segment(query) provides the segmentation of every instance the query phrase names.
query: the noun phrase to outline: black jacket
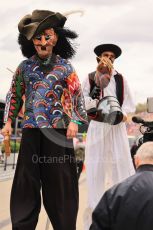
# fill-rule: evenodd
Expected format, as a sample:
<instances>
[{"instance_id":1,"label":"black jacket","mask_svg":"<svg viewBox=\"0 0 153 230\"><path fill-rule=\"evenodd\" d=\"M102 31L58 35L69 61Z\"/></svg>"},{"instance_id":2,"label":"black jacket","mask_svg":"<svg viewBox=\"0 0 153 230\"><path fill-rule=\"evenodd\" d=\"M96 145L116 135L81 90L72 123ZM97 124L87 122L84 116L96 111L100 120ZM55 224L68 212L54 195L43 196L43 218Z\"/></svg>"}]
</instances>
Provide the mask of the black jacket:
<instances>
[{"instance_id":1,"label":"black jacket","mask_svg":"<svg viewBox=\"0 0 153 230\"><path fill-rule=\"evenodd\" d=\"M128 178L121 183L114 186L106 192L95 209L92 216L93 220L90 230L153 230L153 165L142 165L137 169L136 174Z\"/></svg>"}]
</instances>

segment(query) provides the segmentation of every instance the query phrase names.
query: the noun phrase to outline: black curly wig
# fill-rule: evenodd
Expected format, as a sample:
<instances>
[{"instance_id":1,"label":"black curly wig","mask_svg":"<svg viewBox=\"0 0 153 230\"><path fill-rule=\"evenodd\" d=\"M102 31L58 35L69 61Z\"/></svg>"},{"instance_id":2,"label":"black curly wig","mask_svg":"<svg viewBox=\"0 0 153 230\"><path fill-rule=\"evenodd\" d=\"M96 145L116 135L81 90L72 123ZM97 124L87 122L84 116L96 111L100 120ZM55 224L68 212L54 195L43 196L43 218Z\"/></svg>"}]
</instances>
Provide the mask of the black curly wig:
<instances>
[{"instance_id":1,"label":"black curly wig","mask_svg":"<svg viewBox=\"0 0 153 230\"><path fill-rule=\"evenodd\" d=\"M76 44L71 44L73 43L69 40L72 39L74 39L78 37L78 36L75 32L65 28L53 28L55 32L58 36L58 40L55 47L53 49L53 53L60 56L65 59L69 59L73 57L75 55L76 51ZM29 58L35 54L36 54L36 51L32 40L27 40L27 39L23 34L19 33L18 40L23 56Z\"/></svg>"}]
</instances>

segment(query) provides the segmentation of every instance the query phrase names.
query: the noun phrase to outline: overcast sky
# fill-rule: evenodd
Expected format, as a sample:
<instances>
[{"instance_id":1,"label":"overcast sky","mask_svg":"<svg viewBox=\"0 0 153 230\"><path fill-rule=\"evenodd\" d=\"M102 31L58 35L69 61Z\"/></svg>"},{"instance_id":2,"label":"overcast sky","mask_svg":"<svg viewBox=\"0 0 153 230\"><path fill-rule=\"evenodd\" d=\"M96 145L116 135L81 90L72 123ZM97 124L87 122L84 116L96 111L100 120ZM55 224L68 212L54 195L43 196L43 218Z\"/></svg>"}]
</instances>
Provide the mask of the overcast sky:
<instances>
[{"instance_id":1,"label":"overcast sky","mask_svg":"<svg viewBox=\"0 0 153 230\"><path fill-rule=\"evenodd\" d=\"M136 102L146 102L147 97L153 97L153 15L153 0L76 0L55 0L57 1L49 0L28 0L24 1L18 0L6 0L1 2L0 13L0 27L1 29L0 44L0 98L4 98L9 88L12 77L12 74L5 68L9 68L14 71L18 65L24 58L21 54L17 41L18 30L17 29L17 25L19 21L25 14L29 14L35 9L44 9L54 11L64 12L72 10L82 10L85 14L74 14L69 16L65 26L75 31L79 34L79 38L76 41L78 45L76 56L71 61L79 76L81 83L90 71L96 70L96 62L95 55L93 51L94 47L102 43L114 43L120 46L123 52L121 56L116 60L115 65L116 70L124 75L128 80Z\"/></svg>"}]
</instances>

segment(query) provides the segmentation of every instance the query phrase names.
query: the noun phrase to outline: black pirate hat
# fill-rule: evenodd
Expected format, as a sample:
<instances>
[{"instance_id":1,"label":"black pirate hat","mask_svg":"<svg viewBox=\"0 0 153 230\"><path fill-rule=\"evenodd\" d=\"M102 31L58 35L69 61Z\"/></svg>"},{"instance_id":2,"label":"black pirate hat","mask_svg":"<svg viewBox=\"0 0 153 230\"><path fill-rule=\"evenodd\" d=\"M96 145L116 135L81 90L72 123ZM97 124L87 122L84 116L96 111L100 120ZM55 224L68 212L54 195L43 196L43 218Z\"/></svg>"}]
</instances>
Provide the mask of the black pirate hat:
<instances>
[{"instance_id":1,"label":"black pirate hat","mask_svg":"<svg viewBox=\"0 0 153 230\"><path fill-rule=\"evenodd\" d=\"M94 49L95 54L98 56L100 56L103 52L110 51L114 53L116 58L117 58L121 55L122 51L119 46L118 46L114 44L103 44L96 46Z\"/></svg>"},{"instance_id":2,"label":"black pirate hat","mask_svg":"<svg viewBox=\"0 0 153 230\"><path fill-rule=\"evenodd\" d=\"M30 40L36 35L40 33L45 29L53 27L63 27L67 18L61 14L57 12L57 13L51 11L45 10L34 10L31 15L29 14L24 16L21 20L18 25L19 32L25 36L28 40Z\"/></svg>"}]
</instances>

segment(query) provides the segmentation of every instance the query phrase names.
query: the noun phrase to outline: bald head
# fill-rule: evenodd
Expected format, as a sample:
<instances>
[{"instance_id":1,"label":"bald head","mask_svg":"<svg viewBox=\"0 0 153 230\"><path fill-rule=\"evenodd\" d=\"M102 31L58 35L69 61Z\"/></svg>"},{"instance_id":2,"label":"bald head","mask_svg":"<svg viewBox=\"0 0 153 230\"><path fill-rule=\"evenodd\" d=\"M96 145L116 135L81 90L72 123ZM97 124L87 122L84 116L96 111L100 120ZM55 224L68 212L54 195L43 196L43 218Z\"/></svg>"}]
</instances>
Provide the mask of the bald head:
<instances>
[{"instance_id":1,"label":"bald head","mask_svg":"<svg viewBox=\"0 0 153 230\"><path fill-rule=\"evenodd\" d=\"M147 142L143 144L142 144L138 150L135 156L135 163L137 169L140 165L147 164L152 164L153 166L153 142Z\"/></svg>"}]
</instances>

